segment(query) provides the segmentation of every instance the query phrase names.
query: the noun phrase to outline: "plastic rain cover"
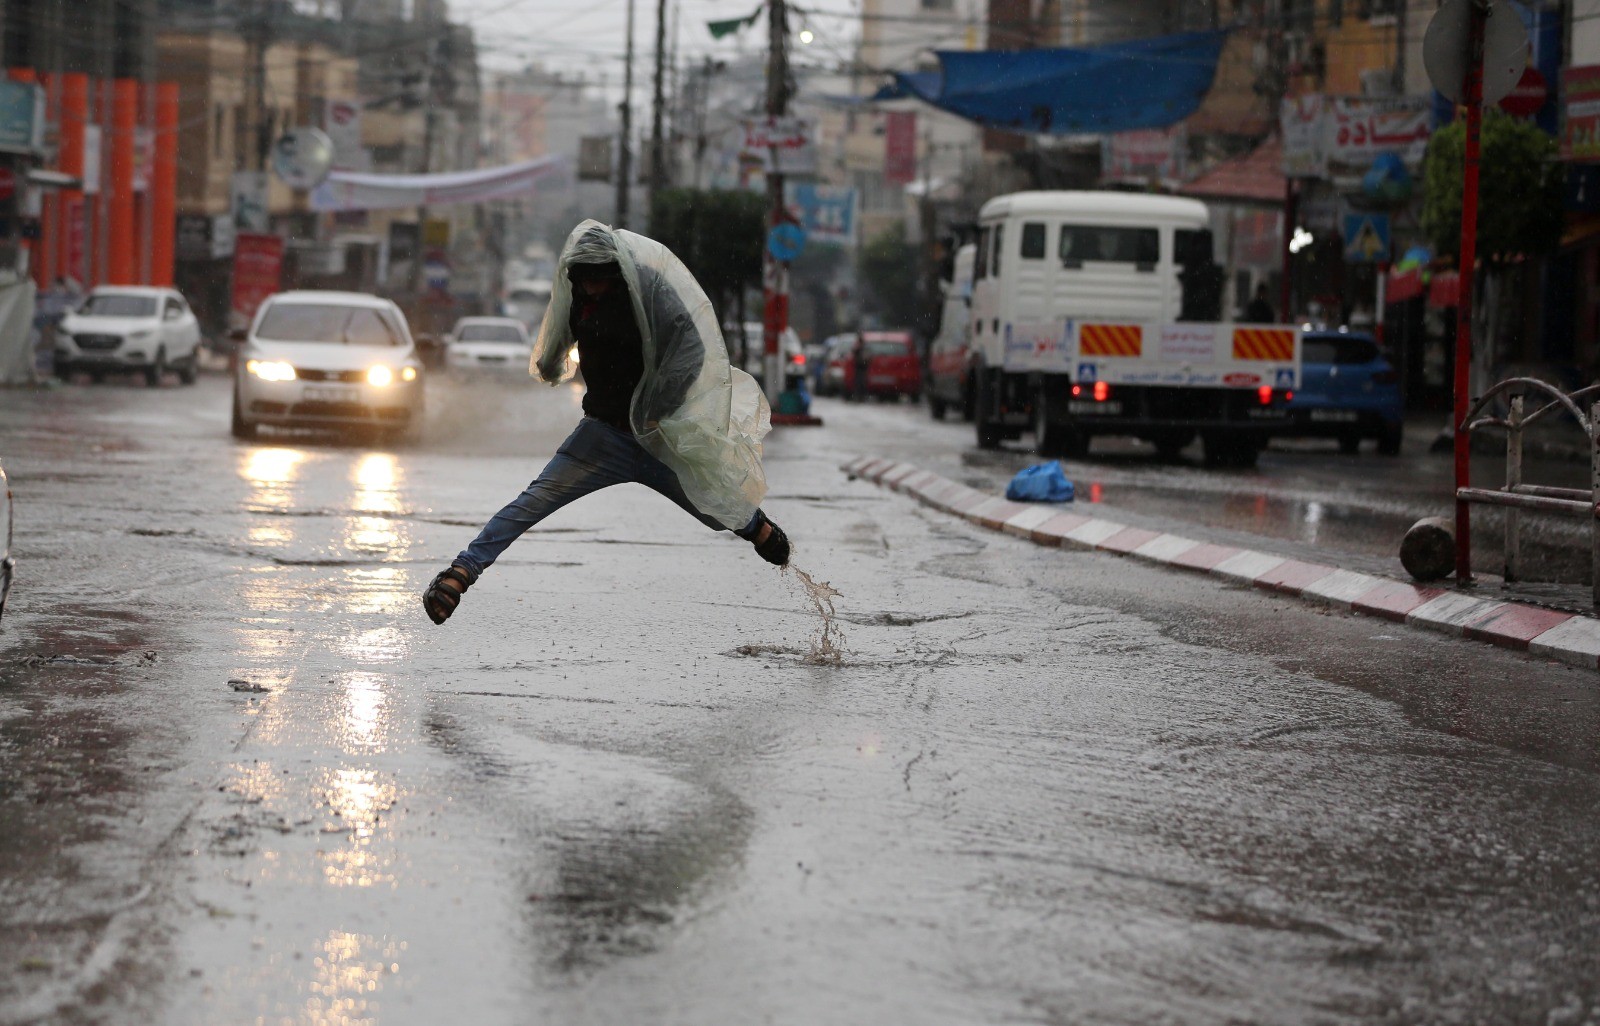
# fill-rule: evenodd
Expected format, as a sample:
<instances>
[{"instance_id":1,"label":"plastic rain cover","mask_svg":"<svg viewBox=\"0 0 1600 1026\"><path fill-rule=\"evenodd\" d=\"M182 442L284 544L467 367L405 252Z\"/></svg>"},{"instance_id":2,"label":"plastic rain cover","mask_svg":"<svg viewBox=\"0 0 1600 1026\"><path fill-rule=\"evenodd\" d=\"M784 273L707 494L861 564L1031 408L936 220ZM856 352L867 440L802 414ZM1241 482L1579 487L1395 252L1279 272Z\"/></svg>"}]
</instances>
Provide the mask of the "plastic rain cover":
<instances>
[{"instance_id":1,"label":"plastic rain cover","mask_svg":"<svg viewBox=\"0 0 1600 1026\"><path fill-rule=\"evenodd\" d=\"M769 405L752 376L731 365L711 303L687 268L663 245L646 237L586 219L571 232L558 261L551 298L535 346L529 371L552 385L568 379L574 371L570 356L575 342L568 321L573 289L567 272L571 263L618 263L629 290L643 345L644 373L630 403L630 421L639 443L674 471L691 503L733 531L747 526L767 491L762 460L762 438L771 430Z\"/></svg>"}]
</instances>

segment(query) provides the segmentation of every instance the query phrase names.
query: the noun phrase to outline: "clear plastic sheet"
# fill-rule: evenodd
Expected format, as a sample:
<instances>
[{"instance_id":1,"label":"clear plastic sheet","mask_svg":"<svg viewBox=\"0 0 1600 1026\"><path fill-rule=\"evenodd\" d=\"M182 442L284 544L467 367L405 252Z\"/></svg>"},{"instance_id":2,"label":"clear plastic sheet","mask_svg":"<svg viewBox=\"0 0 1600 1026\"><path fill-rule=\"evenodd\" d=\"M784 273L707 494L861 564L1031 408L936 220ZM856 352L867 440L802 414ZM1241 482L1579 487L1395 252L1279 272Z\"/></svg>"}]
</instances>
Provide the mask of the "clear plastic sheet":
<instances>
[{"instance_id":1,"label":"clear plastic sheet","mask_svg":"<svg viewBox=\"0 0 1600 1026\"><path fill-rule=\"evenodd\" d=\"M728 363L726 347L709 299L684 265L666 247L646 237L586 219L571 232L557 263L551 298L534 349L530 372L552 385L568 379L573 373L571 354L574 344L568 320L573 288L566 269L573 263L617 263L627 284L642 339L645 370L630 405L630 422L640 443L675 472L688 498L701 510L734 531L746 527L767 492L762 460L762 439L771 429L769 405L753 377Z\"/></svg>"}]
</instances>

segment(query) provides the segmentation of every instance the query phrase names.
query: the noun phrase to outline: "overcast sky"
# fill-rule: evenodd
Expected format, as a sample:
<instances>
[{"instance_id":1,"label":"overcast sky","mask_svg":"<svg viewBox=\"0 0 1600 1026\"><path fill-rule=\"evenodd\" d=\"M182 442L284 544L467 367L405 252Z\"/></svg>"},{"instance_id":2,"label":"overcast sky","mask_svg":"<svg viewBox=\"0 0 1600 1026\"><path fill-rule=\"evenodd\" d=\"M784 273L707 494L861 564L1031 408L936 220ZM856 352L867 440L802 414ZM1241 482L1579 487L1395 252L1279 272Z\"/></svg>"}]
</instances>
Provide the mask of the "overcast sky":
<instances>
[{"instance_id":1,"label":"overcast sky","mask_svg":"<svg viewBox=\"0 0 1600 1026\"><path fill-rule=\"evenodd\" d=\"M473 26L485 67L516 68L536 61L551 69L598 79L603 75L611 89L621 88L628 0L451 0L452 17ZM747 16L757 9L761 0L669 0L667 52L673 53L672 10L677 12L676 48L680 66L706 55L722 58L765 52L766 24L764 16L752 26L722 40L713 40L705 25L710 21ZM798 31L803 20L817 36L803 56L813 62L835 64L846 58L853 48L852 23L848 19L818 15L801 18L791 14L791 28ZM635 88L647 88L653 66L658 0L635 0ZM841 12L859 9L858 0L817 0L806 7Z\"/></svg>"}]
</instances>

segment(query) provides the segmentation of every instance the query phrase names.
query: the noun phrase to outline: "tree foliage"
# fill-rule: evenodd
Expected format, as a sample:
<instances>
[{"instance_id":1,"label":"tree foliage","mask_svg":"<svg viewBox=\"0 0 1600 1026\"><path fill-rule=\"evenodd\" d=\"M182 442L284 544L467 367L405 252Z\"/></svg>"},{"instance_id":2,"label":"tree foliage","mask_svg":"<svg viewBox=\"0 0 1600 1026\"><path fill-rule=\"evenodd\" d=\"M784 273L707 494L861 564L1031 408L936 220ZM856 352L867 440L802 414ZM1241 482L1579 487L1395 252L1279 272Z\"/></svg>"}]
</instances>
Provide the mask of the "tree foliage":
<instances>
[{"instance_id":1,"label":"tree foliage","mask_svg":"<svg viewBox=\"0 0 1600 1026\"><path fill-rule=\"evenodd\" d=\"M650 218L651 236L673 251L702 285L721 320L727 322L733 315L734 299L742 289L760 288L766 215L766 197L756 192L725 190L697 190L677 188L656 192Z\"/></svg>"},{"instance_id":2,"label":"tree foliage","mask_svg":"<svg viewBox=\"0 0 1600 1026\"><path fill-rule=\"evenodd\" d=\"M899 223L870 240L863 249L859 272L862 286L865 291L868 311L877 314L886 327L909 327L917 323L919 311L919 253L906 239L904 223Z\"/></svg>"},{"instance_id":3,"label":"tree foliage","mask_svg":"<svg viewBox=\"0 0 1600 1026\"><path fill-rule=\"evenodd\" d=\"M1496 110L1488 110L1482 122L1477 253L1486 264L1503 264L1515 257L1548 252L1558 244L1562 225L1562 172L1555 141L1536 126ZM1464 118L1436 132L1430 141L1424 165L1425 192L1421 225L1438 253L1459 255L1465 142Z\"/></svg>"}]
</instances>

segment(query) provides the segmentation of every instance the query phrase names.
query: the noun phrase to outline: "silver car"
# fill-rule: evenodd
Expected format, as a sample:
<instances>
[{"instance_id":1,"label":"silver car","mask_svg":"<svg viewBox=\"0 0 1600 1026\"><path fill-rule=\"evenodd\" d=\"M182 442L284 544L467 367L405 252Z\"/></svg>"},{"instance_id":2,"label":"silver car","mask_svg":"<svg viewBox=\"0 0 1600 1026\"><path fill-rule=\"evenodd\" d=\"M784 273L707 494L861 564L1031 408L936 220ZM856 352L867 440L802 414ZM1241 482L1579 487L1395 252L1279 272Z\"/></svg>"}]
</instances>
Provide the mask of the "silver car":
<instances>
[{"instance_id":1,"label":"silver car","mask_svg":"<svg viewBox=\"0 0 1600 1026\"><path fill-rule=\"evenodd\" d=\"M513 377L528 377L532 351L532 344L527 330L520 320L506 317L467 317L459 320L446 338L446 363L451 370L465 372L493 372Z\"/></svg>"},{"instance_id":2,"label":"silver car","mask_svg":"<svg viewBox=\"0 0 1600 1026\"><path fill-rule=\"evenodd\" d=\"M238 353L232 413L232 433L239 438L253 438L259 426L376 429L391 437L414 436L420 426L423 408L423 366L402 311L390 300L364 294L327 291L294 291L272 295L260 307Z\"/></svg>"},{"instance_id":3,"label":"silver car","mask_svg":"<svg viewBox=\"0 0 1600 1026\"><path fill-rule=\"evenodd\" d=\"M54 357L56 375L66 379L76 372L87 372L97 380L106 373L142 373L151 387L158 384L168 369L176 371L184 384L193 384L197 377L201 334L197 319L181 294L170 288L101 286L92 290L76 309L63 316L56 334Z\"/></svg>"}]
</instances>

